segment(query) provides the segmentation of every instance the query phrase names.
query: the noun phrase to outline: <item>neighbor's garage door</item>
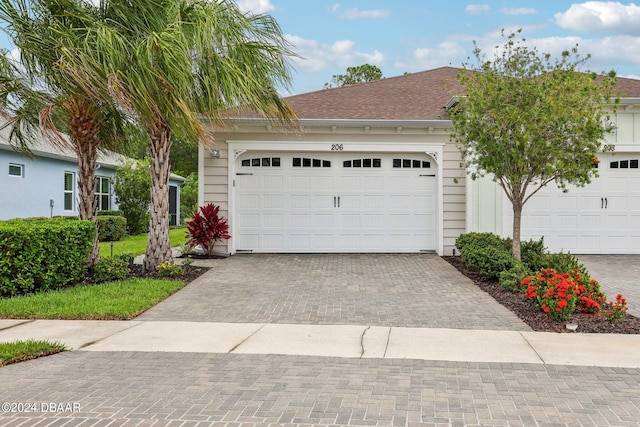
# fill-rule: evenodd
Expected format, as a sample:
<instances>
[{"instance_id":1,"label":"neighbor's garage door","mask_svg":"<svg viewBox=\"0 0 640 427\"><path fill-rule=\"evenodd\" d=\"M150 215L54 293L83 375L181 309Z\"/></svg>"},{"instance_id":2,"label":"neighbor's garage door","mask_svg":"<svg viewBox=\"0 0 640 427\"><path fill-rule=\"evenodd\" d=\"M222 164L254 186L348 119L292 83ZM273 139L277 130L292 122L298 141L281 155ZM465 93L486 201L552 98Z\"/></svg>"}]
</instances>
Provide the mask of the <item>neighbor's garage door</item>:
<instances>
[{"instance_id":1,"label":"neighbor's garage door","mask_svg":"<svg viewBox=\"0 0 640 427\"><path fill-rule=\"evenodd\" d=\"M551 184L536 195L525 205L522 224L522 237L526 239L544 237L545 244L552 251L567 251L577 254L623 254L640 253L640 181L639 154L616 153L615 155L601 155L598 167L599 177L594 179L592 183L582 188L571 187L565 194ZM510 234L512 213L504 224Z\"/></svg>"},{"instance_id":2,"label":"neighbor's garage door","mask_svg":"<svg viewBox=\"0 0 640 427\"><path fill-rule=\"evenodd\" d=\"M233 216L236 251L250 250L256 252L293 253L336 252L415 252L436 250L436 164L425 154L402 154L290 153L266 154L246 153L238 159L234 190L235 206Z\"/></svg>"}]
</instances>

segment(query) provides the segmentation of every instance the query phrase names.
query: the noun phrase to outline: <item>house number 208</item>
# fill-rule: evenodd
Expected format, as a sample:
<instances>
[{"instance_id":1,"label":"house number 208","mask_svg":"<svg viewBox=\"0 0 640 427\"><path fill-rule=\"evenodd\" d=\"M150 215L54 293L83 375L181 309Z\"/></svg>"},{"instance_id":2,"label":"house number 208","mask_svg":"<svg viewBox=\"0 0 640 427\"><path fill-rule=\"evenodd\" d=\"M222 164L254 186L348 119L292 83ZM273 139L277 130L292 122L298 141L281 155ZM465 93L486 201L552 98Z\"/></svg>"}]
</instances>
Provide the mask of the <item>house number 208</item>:
<instances>
[{"instance_id":1,"label":"house number 208","mask_svg":"<svg viewBox=\"0 0 640 427\"><path fill-rule=\"evenodd\" d=\"M331 147L331 151L343 151L344 147L343 144L332 144Z\"/></svg>"}]
</instances>

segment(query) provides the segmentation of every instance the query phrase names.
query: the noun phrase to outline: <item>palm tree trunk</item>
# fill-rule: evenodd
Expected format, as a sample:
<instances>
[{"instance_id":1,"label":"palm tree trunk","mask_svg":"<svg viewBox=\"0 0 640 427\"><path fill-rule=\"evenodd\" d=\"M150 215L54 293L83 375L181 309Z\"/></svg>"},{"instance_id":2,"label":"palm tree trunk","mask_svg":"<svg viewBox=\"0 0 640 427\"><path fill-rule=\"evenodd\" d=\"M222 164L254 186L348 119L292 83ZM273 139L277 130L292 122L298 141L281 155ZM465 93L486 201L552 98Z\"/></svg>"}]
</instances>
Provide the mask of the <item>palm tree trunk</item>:
<instances>
[{"instance_id":1,"label":"palm tree trunk","mask_svg":"<svg viewBox=\"0 0 640 427\"><path fill-rule=\"evenodd\" d=\"M100 124L92 112L94 106L85 100L75 100L74 105L75 111L71 111L71 118L70 123L71 135L78 161L78 171L79 219L96 222L97 203L95 196L97 160L97 151L99 144L98 132L100 128ZM88 264L91 268L99 259L98 233L96 232L94 243L89 256Z\"/></svg>"},{"instance_id":2,"label":"palm tree trunk","mask_svg":"<svg viewBox=\"0 0 640 427\"><path fill-rule=\"evenodd\" d=\"M150 136L151 166L151 178L152 182L150 214L149 238L144 263L145 270L154 271L159 264L172 259L172 253L169 238L169 184L170 164L169 160L171 129L163 123L149 132Z\"/></svg>"}]
</instances>

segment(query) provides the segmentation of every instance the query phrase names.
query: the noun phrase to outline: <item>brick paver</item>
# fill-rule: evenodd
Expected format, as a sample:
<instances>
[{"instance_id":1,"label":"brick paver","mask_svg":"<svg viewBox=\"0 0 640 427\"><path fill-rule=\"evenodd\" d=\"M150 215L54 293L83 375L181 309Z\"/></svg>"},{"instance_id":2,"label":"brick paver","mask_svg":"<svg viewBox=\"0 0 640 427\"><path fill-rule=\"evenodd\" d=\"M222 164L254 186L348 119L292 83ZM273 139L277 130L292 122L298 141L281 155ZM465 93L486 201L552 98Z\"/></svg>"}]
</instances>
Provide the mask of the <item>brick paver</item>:
<instances>
[{"instance_id":1,"label":"brick paver","mask_svg":"<svg viewBox=\"0 0 640 427\"><path fill-rule=\"evenodd\" d=\"M609 300L614 301L617 294L622 293L627 300L628 304L628 313L640 318L640 255L579 255L578 258L585 266L589 272L592 278L596 279L600 282L601 288L607 296Z\"/></svg>"},{"instance_id":2,"label":"brick paver","mask_svg":"<svg viewBox=\"0 0 640 427\"><path fill-rule=\"evenodd\" d=\"M440 257L432 254L314 254L310 255L236 255L227 259L210 261L211 271L169 299L140 316L139 320L166 320L261 323L344 324L387 326L422 327L503 330L530 330L530 328Z\"/></svg>"},{"instance_id":3,"label":"brick paver","mask_svg":"<svg viewBox=\"0 0 640 427\"><path fill-rule=\"evenodd\" d=\"M442 362L407 360L351 359L255 355L148 353L106 353L72 352L0 369L0 402L24 402L77 403L79 412L36 414L0 413L0 425L48 425L91 426L152 425L159 426L226 425L231 426L278 425L461 426L639 426L640 418L639 370L604 368L533 365Z\"/></svg>"},{"instance_id":4,"label":"brick paver","mask_svg":"<svg viewBox=\"0 0 640 427\"><path fill-rule=\"evenodd\" d=\"M640 426L640 369L565 366L530 364L440 362L434 361L236 354L104 352L76 351L0 368L0 426L304 426L472 426L568 426ZM324 324L352 324L516 330L529 330L524 324L435 255L247 255L209 262L214 267L206 275L142 316L143 320L171 320ZM28 413L35 406L40 412Z\"/></svg>"}]
</instances>

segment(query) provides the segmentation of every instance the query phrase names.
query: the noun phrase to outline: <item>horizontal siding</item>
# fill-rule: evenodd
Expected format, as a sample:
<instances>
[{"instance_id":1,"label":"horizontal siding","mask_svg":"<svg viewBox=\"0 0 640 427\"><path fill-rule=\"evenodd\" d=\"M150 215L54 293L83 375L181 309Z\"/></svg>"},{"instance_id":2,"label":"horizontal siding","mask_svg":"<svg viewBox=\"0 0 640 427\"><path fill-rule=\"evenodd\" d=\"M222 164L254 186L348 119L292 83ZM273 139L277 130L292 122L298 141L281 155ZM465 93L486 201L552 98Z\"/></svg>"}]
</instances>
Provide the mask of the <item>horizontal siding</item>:
<instances>
[{"instance_id":1,"label":"horizontal siding","mask_svg":"<svg viewBox=\"0 0 640 427\"><path fill-rule=\"evenodd\" d=\"M227 220L229 219L228 190L228 152L226 142L221 142L220 140L216 140L215 148L220 151L220 158L213 158L209 156L210 149L204 148L204 157L200 159L203 163L204 175L204 185L203 204L211 203L220 206L220 215ZM227 240L215 243L215 251L224 253L228 252Z\"/></svg>"},{"instance_id":2,"label":"horizontal siding","mask_svg":"<svg viewBox=\"0 0 640 427\"><path fill-rule=\"evenodd\" d=\"M461 154L455 143L451 142L444 147L444 174L443 202L444 218L443 225L444 255L451 255L455 246L455 241L460 234L465 232L466 226L466 185L465 172L460 168Z\"/></svg>"}]
</instances>

